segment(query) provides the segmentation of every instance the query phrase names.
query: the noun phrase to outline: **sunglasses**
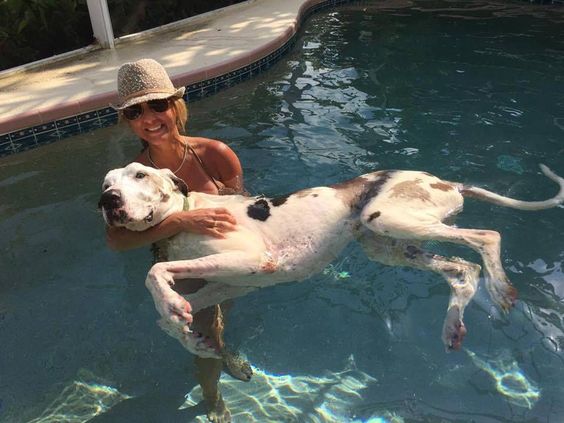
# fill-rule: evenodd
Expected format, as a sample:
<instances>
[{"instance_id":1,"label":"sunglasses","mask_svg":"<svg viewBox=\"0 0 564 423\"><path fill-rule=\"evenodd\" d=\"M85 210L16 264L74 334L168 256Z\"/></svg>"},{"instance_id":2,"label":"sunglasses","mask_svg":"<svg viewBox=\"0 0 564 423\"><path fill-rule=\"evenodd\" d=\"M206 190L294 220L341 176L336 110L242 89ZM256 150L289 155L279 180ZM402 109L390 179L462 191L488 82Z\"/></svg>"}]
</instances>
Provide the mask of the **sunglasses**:
<instances>
[{"instance_id":1,"label":"sunglasses","mask_svg":"<svg viewBox=\"0 0 564 423\"><path fill-rule=\"evenodd\" d=\"M128 120L135 120L142 116L144 109L142 104L136 104L125 108L122 110L123 116ZM159 113L163 113L169 109L170 105L169 99L158 99L154 100L150 100L146 102L147 106L154 112Z\"/></svg>"}]
</instances>

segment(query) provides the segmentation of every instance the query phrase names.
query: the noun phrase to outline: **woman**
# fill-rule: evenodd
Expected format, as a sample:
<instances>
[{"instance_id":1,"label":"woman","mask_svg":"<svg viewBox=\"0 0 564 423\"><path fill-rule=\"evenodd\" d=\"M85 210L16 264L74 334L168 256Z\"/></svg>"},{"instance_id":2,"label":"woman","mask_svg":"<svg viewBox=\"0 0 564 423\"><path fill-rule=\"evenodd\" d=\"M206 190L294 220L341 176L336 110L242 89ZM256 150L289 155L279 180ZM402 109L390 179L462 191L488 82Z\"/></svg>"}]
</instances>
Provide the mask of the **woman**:
<instances>
[{"instance_id":1,"label":"woman","mask_svg":"<svg viewBox=\"0 0 564 423\"><path fill-rule=\"evenodd\" d=\"M123 64L118 72L118 95L122 104L115 107L134 133L141 139L144 148L134 161L156 168L168 168L177 176L184 180L190 190L218 195L243 191L243 181L241 164L235 153L226 145L218 141L199 137L190 137L183 135L187 118L187 110L183 98L184 88L175 89L164 68L157 62L151 59L142 59L136 62ZM107 241L110 248L121 251L154 243L184 231L223 237L225 233L234 229L236 222L233 216L224 208L177 212L159 224L143 232L129 231L123 228L107 228ZM224 403L218 388L218 381L225 361L196 357L197 376L208 408L208 418L215 422L230 422L230 413ZM192 327L208 337L219 350L224 351L223 335L223 311L218 305L201 311L193 316ZM239 362L232 356L223 352L229 366L243 366L233 372L239 377L248 380L251 374L249 364ZM181 293L188 293L199 289L206 282L190 280L188 284L177 283L174 288Z\"/></svg>"}]
</instances>

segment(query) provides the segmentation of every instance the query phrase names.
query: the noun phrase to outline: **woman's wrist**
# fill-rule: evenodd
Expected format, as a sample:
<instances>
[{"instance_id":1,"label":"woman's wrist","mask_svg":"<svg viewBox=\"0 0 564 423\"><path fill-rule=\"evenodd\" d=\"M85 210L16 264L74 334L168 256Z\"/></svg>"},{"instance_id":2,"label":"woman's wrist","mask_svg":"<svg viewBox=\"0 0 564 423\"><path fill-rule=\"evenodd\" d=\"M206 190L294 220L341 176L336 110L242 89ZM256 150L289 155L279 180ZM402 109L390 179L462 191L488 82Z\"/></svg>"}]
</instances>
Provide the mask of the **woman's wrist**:
<instances>
[{"instance_id":1,"label":"woman's wrist","mask_svg":"<svg viewBox=\"0 0 564 423\"><path fill-rule=\"evenodd\" d=\"M188 222L190 222L190 211L181 211L179 212L175 212L170 218L172 222L175 233L190 231L190 226Z\"/></svg>"}]
</instances>

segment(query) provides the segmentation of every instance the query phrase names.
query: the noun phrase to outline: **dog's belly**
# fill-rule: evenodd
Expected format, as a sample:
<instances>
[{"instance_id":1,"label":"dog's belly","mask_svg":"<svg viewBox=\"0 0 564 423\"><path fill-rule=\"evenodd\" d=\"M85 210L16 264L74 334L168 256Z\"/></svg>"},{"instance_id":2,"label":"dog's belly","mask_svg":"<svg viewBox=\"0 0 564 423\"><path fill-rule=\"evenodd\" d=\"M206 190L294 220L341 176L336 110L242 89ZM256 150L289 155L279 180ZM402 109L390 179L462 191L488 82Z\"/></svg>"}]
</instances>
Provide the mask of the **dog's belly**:
<instances>
[{"instance_id":1,"label":"dog's belly","mask_svg":"<svg viewBox=\"0 0 564 423\"><path fill-rule=\"evenodd\" d=\"M353 238L351 233L335 232L333 236L320 237L316 239L306 236L290 239L266 250L262 254L263 271L244 276L217 277L208 279L212 281L221 282L229 284L263 287L289 282L300 281L320 272L339 255L344 248Z\"/></svg>"},{"instance_id":2,"label":"dog's belly","mask_svg":"<svg viewBox=\"0 0 564 423\"><path fill-rule=\"evenodd\" d=\"M167 247L168 261L179 260L188 260L221 253L228 251L246 251L250 254L259 251L264 251L264 244L258 233L253 233L243 227L239 227L237 231L229 232L225 238L221 239L199 234L183 232L169 239Z\"/></svg>"},{"instance_id":3,"label":"dog's belly","mask_svg":"<svg viewBox=\"0 0 564 423\"><path fill-rule=\"evenodd\" d=\"M321 271L338 256L347 244L352 241L352 225L347 222L329 232L318 234L305 233L287 240L287 242L279 243L270 250L278 265L277 271L280 277L285 278L289 281L296 280L301 280Z\"/></svg>"}]
</instances>

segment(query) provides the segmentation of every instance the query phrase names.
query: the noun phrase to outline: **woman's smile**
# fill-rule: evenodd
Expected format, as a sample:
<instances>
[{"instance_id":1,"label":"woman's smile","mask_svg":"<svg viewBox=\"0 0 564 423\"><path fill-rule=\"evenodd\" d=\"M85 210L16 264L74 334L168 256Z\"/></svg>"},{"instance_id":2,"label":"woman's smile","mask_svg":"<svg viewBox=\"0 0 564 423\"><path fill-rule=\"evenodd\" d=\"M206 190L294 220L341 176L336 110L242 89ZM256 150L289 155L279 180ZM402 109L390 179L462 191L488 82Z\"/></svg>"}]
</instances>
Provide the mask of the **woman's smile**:
<instances>
[{"instance_id":1,"label":"woman's smile","mask_svg":"<svg viewBox=\"0 0 564 423\"><path fill-rule=\"evenodd\" d=\"M145 131L153 133L158 131L165 127L166 126L162 123L159 124L155 125L154 125L151 127L147 127L146 126Z\"/></svg>"}]
</instances>

